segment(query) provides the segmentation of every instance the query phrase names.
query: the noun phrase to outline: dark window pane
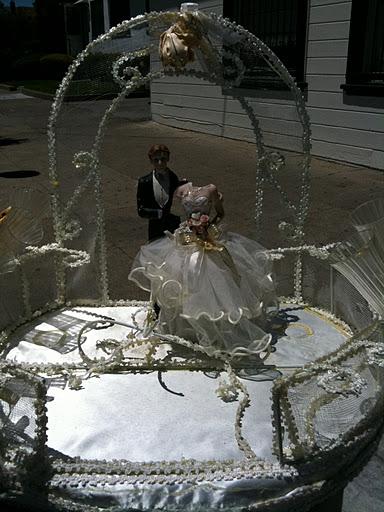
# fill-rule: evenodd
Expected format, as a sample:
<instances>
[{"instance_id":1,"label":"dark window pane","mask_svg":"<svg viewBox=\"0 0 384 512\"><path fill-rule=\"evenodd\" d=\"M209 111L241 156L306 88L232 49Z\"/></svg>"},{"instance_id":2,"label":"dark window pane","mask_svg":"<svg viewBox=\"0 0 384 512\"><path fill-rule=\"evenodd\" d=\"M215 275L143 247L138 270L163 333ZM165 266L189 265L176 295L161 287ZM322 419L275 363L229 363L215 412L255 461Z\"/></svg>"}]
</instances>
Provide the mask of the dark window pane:
<instances>
[{"instance_id":1,"label":"dark window pane","mask_svg":"<svg viewBox=\"0 0 384 512\"><path fill-rule=\"evenodd\" d=\"M110 0L109 6L110 10L109 15L110 13L110 22L111 26L114 26L121 22L125 20L129 20L131 16L130 13L130 2L126 0L125 1L117 0Z\"/></svg>"},{"instance_id":2,"label":"dark window pane","mask_svg":"<svg viewBox=\"0 0 384 512\"><path fill-rule=\"evenodd\" d=\"M103 4L102 0L95 0L89 4L90 8L92 23L92 38L96 38L100 34L104 33L104 21Z\"/></svg>"},{"instance_id":3,"label":"dark window pane","mask_svg":"<svg viewBox=\"0 0 384 512\"><path fill-rule=\"evenodd\" d=\"M250 31L270 47L283 63L297 82L304 82L304 64L307 22L307 8L308 0L239 0L235 2L231 0L224 0L224 15ZM246 76L239 87L254 88L285 88L284 84L276 76L263 59L248 56L243 52L242 57L247 68Z\"/></svg>"},{"instance_id":4,"label":"dark window pane","mask_svg":"<svg viewBox=\"0 0 384 512\"><path fill-rule=\"evenodd\" d=\"M384 83L384 2L381 0L365 0L364 2L353 0L352 7L348 57L347 74L346 78L347 84L371 84Z\"/></svg>"},{"instance_id":5,"label":"dark window pane","mask_svg":"<svg viewBox=\"0 0 384 512\"><path fill-rule=\"evenodd\" d=\"M89 10L88 5L84 4L79 4L70 6L68 4L66 8L67 24L67 31L68 35L77 36L79 37L80 44L80 48L78 48L77 51L81 48L85 48L85 47L89 42L89 32L90 28L89 23Z\"/></svg>"}]
</instances>

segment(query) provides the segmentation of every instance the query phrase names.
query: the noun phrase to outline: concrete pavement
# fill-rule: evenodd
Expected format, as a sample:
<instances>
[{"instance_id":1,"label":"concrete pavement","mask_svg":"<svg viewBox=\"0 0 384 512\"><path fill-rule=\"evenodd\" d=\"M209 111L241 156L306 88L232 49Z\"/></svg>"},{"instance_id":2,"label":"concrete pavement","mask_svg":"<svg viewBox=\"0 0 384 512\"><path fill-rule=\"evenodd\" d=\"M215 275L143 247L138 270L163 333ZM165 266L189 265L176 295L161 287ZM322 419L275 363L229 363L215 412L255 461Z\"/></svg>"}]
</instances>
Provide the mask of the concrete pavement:
<instances>
[{"instance_id":1,"label":"concrete pavement","mask_svg":"<svg viewBox=\"0 0 384 512\"><path fill-rule=\"evenodd\" d=\"M135 185L138 177L150 170L147 152L150 145L159 142L167 144L171 151L170 167L181 177L187 177L197 184L215 183L224 195L227 223L229 228L250 237L255 236L254 213L254 166L255 148L253 144L171 128L149 121L150 109L147 98L136 98L125 101L111 121L107 130L101 157L108 234L111 288L114 297L141 294L119 274L123 269L119 262L123 259L127 270L139 246L145 241L146 221L136 216ZM322 244L340 240L350 231L349 214L359 204L374 197L383 196L384 172L350 165L344 165L313 158L312 175L311 208L306 228L308 242ZM39 176L23 180L0 179L1 190L5 192L16 186L29 186L49 192L50 188L47 177L47 148L46 127L51 103L46 100L18 96L2 91L2 96L9 94L9 100L0 100L0 138L12 140L7 146L0 143L0 171L9 170L35 169L40 172ZM76 176L71 162L74 152L91 148L99 121L109 101L101 100L91 102L65 103L57 125L58 157L61 185L70 191ZM282 208L277 195L272 189L268 189L265 198L265 228L259 241L268 248L288 244L280 238L277 223L290 218ZM280 176L281 185L293 199L297 193L299 172L297 155L285 152L287 166Z\"/></svg>"},{"instance_id":2,"label":"concrete pavement","mask_svg":"<svg viewBox=\"0 0 384 512\"><path fill-rule=\"evenodd\" d=\"M171 150L170 166L181 177L187 177L199 185L215 182L225 197L226 220L229 228L250 237L254 236L254 157L255 147L251 144L167 127L150 121L150 106L146 97L126 100L109 124L103 148L102 159L104 195L108 238L109 264L112 296L117 298L126 297L147 298L126 280L133 258L141 244L146 241L146 222L136 216L135 184L138 177L150 170L147 154L149 146L154 143L165 143ZM381 171L312 158L312 176L311 207L306 230L308 243L323 244L343 239L352 230L349 224L349 215L356 206L370 199L384 196L384 175ZM16 187L32 187L49 194L46 127L51 103L46 100L33 98L14 92L0 91L0 172L22 170L38 170L39 176L22 179L9 179L0 177L0 198ZM90 149L98 123L109 101L101 101L65 104L58 126L59 161L64 186L70 183L73 170L71 162L74 151ZM384 446L383 442L379 451L363 472L346 490L343 512L351 512L370 510L384 510L384 485L382 477ZM277 221L288 219L282 209L274 192L269 189L266 194L266 223L260 242L267 247L283 245L278 234ZM298 185L298 161L296 155L285 153L287 165L281 176L281 184L293 198Z\"/></svg>"}]
</instances>

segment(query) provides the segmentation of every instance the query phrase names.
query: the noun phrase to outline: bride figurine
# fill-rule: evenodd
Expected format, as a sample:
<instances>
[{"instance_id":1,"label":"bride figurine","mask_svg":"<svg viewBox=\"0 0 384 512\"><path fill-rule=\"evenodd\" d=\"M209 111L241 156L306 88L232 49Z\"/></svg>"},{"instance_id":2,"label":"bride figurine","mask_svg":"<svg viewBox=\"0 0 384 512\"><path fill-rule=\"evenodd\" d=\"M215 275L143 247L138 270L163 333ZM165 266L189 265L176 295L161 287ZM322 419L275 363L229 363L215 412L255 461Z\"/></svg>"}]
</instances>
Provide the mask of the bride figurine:
<instances>
[{"instance_id":1,"label":"bride figurine","mask_svg":"<svg viewBox=\"0 0 384 512\"><path fill-rule=\"evenodd\" d=\"M262 246L256 242L237 233L225 232L219 225L224 216L223 199L214 184L198 187L188 183L176 188L175 198L180 200L187 218L175 232L142 246L134 261L129 278L151 294L152 300L160 306L159 327L162 333L173 334L195 342L204 347L207 354L212 355L218 351L232 357L263 353L267 355L272 336L263 331L268 312L278 309L274 285L271 275L271 262Z\"/></svg>"}]
</instances>

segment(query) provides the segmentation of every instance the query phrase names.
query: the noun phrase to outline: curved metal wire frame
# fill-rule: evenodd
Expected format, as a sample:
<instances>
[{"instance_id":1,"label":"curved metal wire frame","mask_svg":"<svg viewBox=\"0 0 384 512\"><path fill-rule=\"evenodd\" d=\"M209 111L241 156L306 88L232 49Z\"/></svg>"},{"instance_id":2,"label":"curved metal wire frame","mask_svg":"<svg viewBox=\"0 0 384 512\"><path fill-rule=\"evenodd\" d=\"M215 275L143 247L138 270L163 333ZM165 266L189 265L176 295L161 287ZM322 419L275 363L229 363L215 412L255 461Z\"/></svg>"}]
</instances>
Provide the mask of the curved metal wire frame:
<instances>
[{"instance_id":1,"label":"curved metal wire frame","mask_svg":"<svg viewBox=\"0 0 384 512\"><path fill-rule=\"evenodd\" d=\"M304 236L303 228L309 205L310 132L309 119L302 94L286 68L271 50L261 40L241 27L223 18L212 15L203 15L209 26L215 32L222 30L236 31L245 42L249 51L255 52L265 60L289 88L293 96L299 121L303 129L302 142L303 155L299 203L295 210L295 230L297 242L302 243ZM89 53L111 38L145 22L158 21L174 22L180 14L176 12L161 12L141 15L121 23L93 41L82 51L71 65L56 93L52 106L48 124L48 146L49 176L52 186L51 202L56 243L63 245L66 239L65 226L68 210L62 211L60 207L59 196L56 143L56 130L57 122L65 95L76 71ZM96 205L99 249L99 261L102 303L109 301L109 292L107 270L107 258L105 242L104 209L101 198L101 176L99 166L99 154L105 131L106 124L126 94L137 87L139 82L128 84L111 103L100 122L92 149L93 164L89 171L87 178L88 184L93 178ZM241 97L239 101L252 124L257 148L256 169L256 210L255 215L256 225L259 225L263 207L263 170L260 165L265 153L262 135L257 119L245 98ZM57 268L58 302L65 303L65 272L62 262L58 258ZM294 274L295 295L296 299L301 299L302 263L299 253L296 258ZM140 83L164 76L163 72L149 73ZM82 191L75 190L73 195L77 197ZM276 187L284 200L283 190ZM215 81L208 75L205 79ZM83 183L77 188L86 187Z\"/></svg>"}]
</instances>

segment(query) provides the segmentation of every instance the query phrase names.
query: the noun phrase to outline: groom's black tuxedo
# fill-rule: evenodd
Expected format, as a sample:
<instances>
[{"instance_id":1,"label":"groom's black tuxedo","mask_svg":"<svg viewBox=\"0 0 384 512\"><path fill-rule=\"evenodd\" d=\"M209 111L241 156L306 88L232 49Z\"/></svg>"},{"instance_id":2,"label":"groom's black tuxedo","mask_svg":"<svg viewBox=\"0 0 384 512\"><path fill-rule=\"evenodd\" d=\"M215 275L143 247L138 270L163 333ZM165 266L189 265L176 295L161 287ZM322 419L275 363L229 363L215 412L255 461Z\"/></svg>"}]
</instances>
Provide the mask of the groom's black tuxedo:
<instances>
[{"instance_id":1,"label":"groom's black tuxedo","mask_svg":"<svg viewBox=\"0 0 384 512\"><path fill-rule=\"evenodd\" d=\"M139 179L137 190L137 204L138 216L149 219L148 228L148 241L163 236L165 230L172 232L180 226L180 217L174 215L170 212L172 205L173 195L177 187L186 182L179 180L175 173L167 169L169 180L169 190L166 190L168 196L168 200L162 208L156 200L153 187L153 171ZM159 211L161 216L159 219Z\"/></svg>"}]
</instances>

